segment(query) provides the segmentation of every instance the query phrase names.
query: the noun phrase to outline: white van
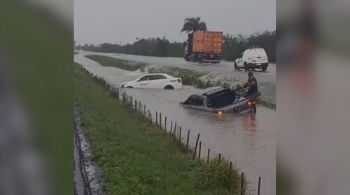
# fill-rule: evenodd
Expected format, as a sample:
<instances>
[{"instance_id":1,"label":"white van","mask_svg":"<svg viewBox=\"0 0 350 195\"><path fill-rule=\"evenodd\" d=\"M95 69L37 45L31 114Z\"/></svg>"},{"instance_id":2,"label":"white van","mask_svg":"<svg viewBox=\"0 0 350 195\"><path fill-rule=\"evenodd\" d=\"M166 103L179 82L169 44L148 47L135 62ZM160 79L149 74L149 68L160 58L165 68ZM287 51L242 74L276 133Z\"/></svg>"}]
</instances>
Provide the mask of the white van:
<instances>
[{"instance_id":1,"label":"white van","mask_svg":"<svg viewBox=\"0 0 350 195\"><path fill-rule=\"evenodd\" d=\"M266 53L264 49L262 48L254 48L252 49L248 49L244 51L241 58L235 60L234 65L235 70L238 70L243 69L247 71L250 70L261 69L262 71L266 71L268 66L268 58Z\"/></svg>"}]
</instances>

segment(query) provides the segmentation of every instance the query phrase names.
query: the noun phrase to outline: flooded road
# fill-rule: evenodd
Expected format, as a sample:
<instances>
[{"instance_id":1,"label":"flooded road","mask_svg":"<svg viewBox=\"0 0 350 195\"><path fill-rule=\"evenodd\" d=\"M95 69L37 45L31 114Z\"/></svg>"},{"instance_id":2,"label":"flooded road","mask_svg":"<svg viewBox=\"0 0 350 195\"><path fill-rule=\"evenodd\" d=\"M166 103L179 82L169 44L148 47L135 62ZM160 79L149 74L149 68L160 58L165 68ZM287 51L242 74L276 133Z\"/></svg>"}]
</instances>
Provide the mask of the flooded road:
<instances>
[{"instance_id":1,"label":"flooded road","mask_svg":"<svg viewBox=\"0 0 350 195\"><path fill-rule=\"evenodd\" d=\"M184 140L189 128L191 131L190 143L193 147L197 133L200 133L202 144L202 157L206 157L207 149L210 148L212 157L219 154L233 162L235 166L246 174L248 182L248 194L256 194L258 185L258 177L262 176L261 194L266 195L272 195L276 193L276 160L275 133L271 127L274 122L276 111L262 107L258 107L255 117L248 113L244 114L236 114L226 113L223 115L182 108L178 103L184 100L190 95L194 93L200 93L201 90L189 86L185 86L182 90L141 89L128 89L127 93L143 103L147 105L147 109L149 109L154 117L156 111L161 112L163 117L167 115L168 121L168 127L170 127L170 120L176 121L182 127L183 131L182 135ZM122 82L131 80L139 76L142 72L130 72L111 67L103 67L94 61L86 58L81 54L75 55L75 61L91 72L99 76L104 78L110 83L116 85Z\"/></svg>"},{"instance_id":2,"label":"flooded road","mask_svg":"<svg viewBox=\"0 0 350 195\"><path fill-rule=\"evenodd\" d=\"M237 79L246 81L248 75L243 71L234 71L233 62L223 61L217 64L202 64L187 62L182 58L176 57L164 57L144 56L124 54L112 53L100 53L96 52L78 51L82 54L88 55L89 54L96 54L101 55L127 60L138 62L158 65L168 67L176 67L198 71L203 72L218 73L226 75L231 75L236 77ZM275 83L276 79L276 64L270 62L268 67L267 72L258 72L260 71L255 72L255 75L258 80L262 82L271 82Z\"/></svg>"}]
</instances>

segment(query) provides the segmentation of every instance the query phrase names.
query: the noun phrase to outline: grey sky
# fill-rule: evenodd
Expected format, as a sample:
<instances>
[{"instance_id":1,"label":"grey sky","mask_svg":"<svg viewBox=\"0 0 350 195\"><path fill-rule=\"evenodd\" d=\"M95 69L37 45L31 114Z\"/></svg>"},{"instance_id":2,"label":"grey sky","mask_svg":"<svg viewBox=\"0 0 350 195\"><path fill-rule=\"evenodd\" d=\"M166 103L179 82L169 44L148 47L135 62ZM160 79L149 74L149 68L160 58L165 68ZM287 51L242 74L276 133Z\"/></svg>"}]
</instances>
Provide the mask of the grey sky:
<instances>
[{"instance_id":1,"label":"grey sky","mask_svg":"<svg viewBox=\"0 0 350 195\"><path fill-rule=\"evenodd\" d=\"M142 38L151 37L161 37L165 36L171 41L181 41L185 40L185 34L180 32L183 22L186 17L199 17L207 23L208 30L222 31L226 34L231 34L236 35L240 33L248 35L266 30L276 30L276 0L75 0L74 17L75 40L80 44L87 43L97 44L106 42L111 43L131 43L135 41L136 37Z\"/></svg>"}]
</instances>

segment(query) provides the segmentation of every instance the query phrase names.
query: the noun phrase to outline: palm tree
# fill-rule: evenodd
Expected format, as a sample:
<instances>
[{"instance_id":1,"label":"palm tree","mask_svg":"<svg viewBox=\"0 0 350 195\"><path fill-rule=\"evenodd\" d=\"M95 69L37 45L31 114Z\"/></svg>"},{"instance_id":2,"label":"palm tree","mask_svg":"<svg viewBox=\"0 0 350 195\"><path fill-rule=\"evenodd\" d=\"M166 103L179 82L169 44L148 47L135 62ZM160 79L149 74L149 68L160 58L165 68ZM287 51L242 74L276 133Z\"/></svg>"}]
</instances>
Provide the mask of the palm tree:
<instances>
[{"instance_id":1,"label":"palm tree","mask_svg":"<svg viewBox=\"0 0 350 195\"><path fill-rule=\"evenodd\" d=\"M207 29L206 23L205 22L200 20L200 17L195 17L197 18L187 18L184 20L184 24L182 29L181 32L192 33L196 31L206 31Z\"/></svg>"}]
</instances>

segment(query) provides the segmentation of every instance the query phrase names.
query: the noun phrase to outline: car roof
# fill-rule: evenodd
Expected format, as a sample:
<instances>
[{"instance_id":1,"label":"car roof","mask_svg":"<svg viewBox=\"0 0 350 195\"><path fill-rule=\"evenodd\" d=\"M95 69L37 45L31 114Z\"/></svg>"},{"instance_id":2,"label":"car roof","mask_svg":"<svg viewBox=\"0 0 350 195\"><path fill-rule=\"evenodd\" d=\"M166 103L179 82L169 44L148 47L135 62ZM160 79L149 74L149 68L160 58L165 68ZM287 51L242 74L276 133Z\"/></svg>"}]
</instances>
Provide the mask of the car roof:
<instances>
[{"instance_id":1,"label":"car roof","mask_svg":"<svg viewBox=\"0 0 350 195\"><path fill-rule=\"evenodd\" d=\"M246 49L246 51L260 51L264 50L265 52L264 48L249 48L251 49Z\"/></svg>"},{"instance_id":2,"label":"car roof","mask_svg":"<svg viewBox=\"0 0 350 195\"><path fill-rule=\"evenodd\" d=\"M247 54L254 53L252 54L257 53L265 53L266 55L266 50L265 52L264 48L251 48L253 49L248 49L243 52Z\"/></svg>"},{"instance_id":3,"label":"car roof","mask_svg":"<svg viewBox=\"0 0 350 195\"><path fill-rule=\"evenodd\" d=\"M160 75L162 75L166 77L173 77L171 75L164 73L148 73L150 74L145 74L140 77L147 76Z\"/></svg>"},{"instance_id":4,"label":"car roof","mask_svg":"<svg viewBox=\"0 0 350 195\"><path fill-rule=\"evenodd\" d=\"M215 87L211 87L204 90L203 91L202 95L207 96L215 93L219 91L224 90L224 88L220 86L213 86Z\"/></svg>"}]
</instances>

